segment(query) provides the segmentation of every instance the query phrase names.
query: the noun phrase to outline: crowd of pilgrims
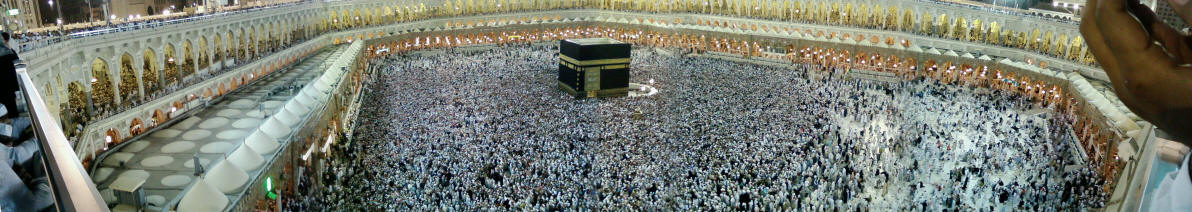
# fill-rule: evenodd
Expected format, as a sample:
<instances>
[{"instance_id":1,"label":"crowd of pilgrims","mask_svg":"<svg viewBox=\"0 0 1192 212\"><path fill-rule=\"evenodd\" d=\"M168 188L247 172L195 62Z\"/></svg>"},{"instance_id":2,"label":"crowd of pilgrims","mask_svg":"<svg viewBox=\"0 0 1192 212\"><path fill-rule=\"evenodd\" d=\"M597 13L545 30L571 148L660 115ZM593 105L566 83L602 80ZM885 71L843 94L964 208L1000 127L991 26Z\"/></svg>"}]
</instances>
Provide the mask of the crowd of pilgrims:
<instances>
[{"instance_id":1,"label":"crowd of pilgrims","mask_svg":"<svg viewBox=\"0 0 1192 212\"><path fill-rule=\"evenodd\" d=\"M807 64L776 66L739 63L663 49L641 48L633 50L631 83L649 83L661 93L646 97L577 100L556 88L557 45L522 45L487 50L465 51L455 49L395 54L371 60L374 76L366 85L355 126L347 141L334 144L324 167L304 175L297 188L297 199L284 204L289 211L328 208L375 211L550 210L628 209L652 210L745 210L1012 211L1016 210L1053 211L1103 207L1106 198L1098 172L1073 155L1080 155L1067 114L1054 112L1056 105L1033 102L1017 94L993 89L943 85L925 77L896 83L851 79L840 70Z\"/></svg>"}]
</instances>

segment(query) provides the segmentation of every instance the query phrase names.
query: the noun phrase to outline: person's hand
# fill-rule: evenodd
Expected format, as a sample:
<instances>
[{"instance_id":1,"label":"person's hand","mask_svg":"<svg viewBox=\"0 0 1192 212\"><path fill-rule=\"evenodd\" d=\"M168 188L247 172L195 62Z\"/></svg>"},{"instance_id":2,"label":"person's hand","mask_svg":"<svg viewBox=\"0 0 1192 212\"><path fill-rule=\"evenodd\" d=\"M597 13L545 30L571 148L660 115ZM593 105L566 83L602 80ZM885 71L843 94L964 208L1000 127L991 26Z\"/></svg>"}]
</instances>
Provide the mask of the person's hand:
<instances>
[{"instance_id":1,"label":"person's hand","mask_svg":"<svg viewBox=\"0 0 1192 212\"><path fill-rule=\"evenodd\" d=\"M1092 53L1111 80L1115 92L1125 105L1141 117L1167 132L1186 145L1192 146L1192 45L1192 37L1184 35L1164 23L1147 7L1134 0L1088 0L1082 18L1080 29ZM1168 0L1174 3L1182 2L1184 6L1190 0ZM1188 17L1192 14L1180 13L1181 17ZM1180 9L1186 13L1190 10Z\"/></svg>"}]
</instances>

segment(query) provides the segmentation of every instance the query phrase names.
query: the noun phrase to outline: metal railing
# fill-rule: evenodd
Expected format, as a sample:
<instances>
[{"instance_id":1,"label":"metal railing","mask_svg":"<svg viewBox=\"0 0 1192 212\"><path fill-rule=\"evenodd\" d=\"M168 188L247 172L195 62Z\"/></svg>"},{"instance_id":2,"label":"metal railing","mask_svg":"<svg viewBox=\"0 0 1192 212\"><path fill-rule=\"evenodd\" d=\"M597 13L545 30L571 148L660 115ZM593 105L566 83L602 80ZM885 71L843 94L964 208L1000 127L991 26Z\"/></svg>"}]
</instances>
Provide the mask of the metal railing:
<instances>
[{"instance_id":1,"label":"metal railing","mask_svg":"<svg viewBox=\"0 0 1192 212\"><path fill-rule=\"evenodd\" d=\"M312 1L297 1L256 7L239 8L235 10L219 11L197 14L185 14L174 17L159 19L149 19L126 22L111 25L97 26L93 30L71 29L65 36L59 35L47 35L40 39L33 39L20 41L18 46L21 52L25 52L48 46L68 40L101 35L113 33L166 26L176 24L185 23L215 18L224 17L270 9L286 7L297 5L302 5Z\"/></svg>"},{"instance_id":2,"label":"metal railing","mask_svg":"<svg viewBox=\"0 0 1192 212\"><path fill-rule=\"evenodd\" d=\"M63 132L58 122L50 111L26 70L23 64L18 64L16 72L22 95L26 101L33 134L38 141L47 178L52 192L53 202L52 211L96 211L105 212L109 210L96 188L96 186L86 171Z\"/></svg>"}]
</instances>

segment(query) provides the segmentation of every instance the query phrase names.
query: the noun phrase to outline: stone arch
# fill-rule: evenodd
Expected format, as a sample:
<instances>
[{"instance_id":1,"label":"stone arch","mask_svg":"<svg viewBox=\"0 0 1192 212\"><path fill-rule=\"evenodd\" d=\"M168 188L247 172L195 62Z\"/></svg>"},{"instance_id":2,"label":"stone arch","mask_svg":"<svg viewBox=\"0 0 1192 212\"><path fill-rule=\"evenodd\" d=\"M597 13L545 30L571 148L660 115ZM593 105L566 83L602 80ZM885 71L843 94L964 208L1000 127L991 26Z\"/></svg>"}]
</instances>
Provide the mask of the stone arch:
<instances>
[{"instance_id":1,"label":"stone arch","mask_svg":"<svg viewBox=\"0 0 1192 212\"><path fill-rule=\"evenodd\" d=\"M273 49L278 46L279 46L277 42L279 41L278 36L278 34L276 30L276 23L269 23L264 26L266 31L264 33L266 37L265 41L266 41L268 50L269 49Z\"/></svg>"},{"instance_id":2,"label":"stone arch","mask_svg":"<svg viewBox=\"0 0 1192 212\"><path fill-rule=\"evenodd\" d=\"M321 28L325 30L326 29L334 27L338 24L338 15L336 11L330 11L328 15L328 18L323 21Z\"/></svg>"},{"instance_id":3,"label":"stone arch","mask_svg":"<svg viewBox=\"0 0 1192 212\"><path fill-rule=\"evenodd\" d=\"M225 41L223 45L225 45L225 54L227 59L233 59L238 58L238 45L235 44L239 41L235 36L234 32L230 31L225 33Z\"/></svg>"},{"instance_id":4,"label":"stone arch","mask_svg":"<svg viewBox=\"0 0 1192 212\"><path fill-rule=\"evenodd\" d=\"M216 65L217 66L221 67L221 65L225 55L224 50L225 49L220 35L216 32L213 36L212 44L213 52L212 58Z\"/></svg>"},{"instance_id":5,"label":"stone arch","mask_svg":"<svg viewBox=\"0 0 1192 212\"><path fill-rule=\"evenodd\" d=\"M219 83L217 86L217 94L215 95L221 96L225 94L226 94L227 90L226 85L223 83Z\"/></svg>"},{"instance_id":6,"label":"stone arch","mask_svg":"<svg viewBox=\"0 0 1192 212\"><path fill-rule=\"evenodd\" d=\"M133 118L130 122L128 132L129 136L134 136L143 133L145 128L143 125L144 125L143 121L139 118Z\"/></svg>"},{"instance_id":7,"label":"stone arch","mask_svg":"<svg viewBox=\"0 0 1192 212\"><path fill-rule=\"evenodd\" d=\"M120 143L122 140L120 133L117 130L113 129L108 129L105 133L105 146L103 149L105 150L112 145Z\"/></svg>"},{"instance_id":8,"label":"stone arch","mask_svg":"<svg viewBox=\"0 0 1192 212\"><path fill-rule=\"evenodd\" d=\"M131 101L140 99L140 88L137 75L133 63L133 58L130 54L126 53L121 56L120 63L120 80L118 89L122 98L122 105L129 105Z\"/></svg>"},{"instance_id":9,"label":"stone arch","mask_svg":"<svg viewBox=\"0 0 1192 212\"><path fill-rule=\"evenodd\" d=\"M249 44L253 46L253 52L256 57L261 57L260 53L265 52L265 48L268 48L267 43L267 37L266 33L261 29L267 26L258 25L249 28L249 31L251 31L251 35L250 38L252 42Z\"/></svg>"},{"instance_id":10,"label":"stone arch","mask_svg":"<svg viewBox=\"0 0 1192 212\"><path fill-rule=\"evenodd\" d=\"M91 91L92 105L100 109L106 109L109 107L114 106L115 100L115 94L112 86L112 77L106 61L100 58L97 58L93 60L91 67Z\"/></svg>"},{"instance_id":11,"label":"stone arch","mask_svg":"<svg viewBox=\"0 0 1192 212\"><path fill-rule=\"evenodd\" d=\"M373 13L371 21L373 21L375 25L376 24L382 24L386 21L383 20L384 15L383 15L386 11L384 10L380 7L375 7L375 12Z\"/></svg>"},{"instance_id":12,"label":"stone arch","mask_svg":"<svg viewBox=\"0 0 1192 212\"><path fill-rule=\"evenodd\" d=\"M195 59L194 52L192 46L191 41L185 39L182 44L182 60L180 70L183 78L188 77L195 73Z\"/></svg>"},{"instance_id":13,"label":"stone arch","mask_svg":"<svg viewBox=\"0 0 1192 212\"><path fill-rule=\"evenodd\" d=\"M351 20L350 18L353 27L361 26L363 23L361 16L362 16L361 12L360 12L359 8L358 8L353 9Z\"/></svg>"},{"instance_id":14,"label":"stone arch","mask_svg":"<svg viewBox=\"0 0 1192 212\"><path fill-rule=\"evenodd\" d=\"M70 82L67 87L68 97L67 106L68 110L62 112L64 113L73 120L78 120L90 113L89 112L88 104L84 88L81 83L77 82Z\"/></svg>"},{"instance_id":15,"label":"stone arch","mask_svg":"<svg viewBox=\"0 0 1192 212\"><path fill-rule=\"evenodd\" d=\"M158 124L166 122L168 119L168 117L159 109L155 109L152 116L152 120L153 120L155 124Z\"/></svg>"},{"instance_id":16,"label":"stone arch","mask_svg":"<svg viewBox=\"0 0 1192 212\"><path fill-rule=\"evenodd\" d=\"M152 49L146 48L143 53L142 75L141 78L143 93L148 94L155 92L159 89L161 80L159 74L158 74L160 70L157 68L157 64L155 60L156 55Z\"/></svg>"},{"instance_id":17,"label":"stone arch","mask_svg":"<svg viewBox=\"0 0 1192 212\"><path fill-rule=\"evenodd\" d=\"M337 20L336 18L336 23L335 23L338 28L343 28L350 27L351 19L350 14L351 13L346 10L341 10L340 16Z\"/></svg>"},{"instance_id":18,"label":"stone arch","mask_svg":"<svg viewBox=\"0 0 1192 212\"><path fill-rule=\"evenodd\" d=\"M366 9L365 9L359 18L360 19L362 24L365 25L369 25L373 24L372 17L373 17L372 12L372 10Z\"/></svg>"},{"instance_id":19,"label":"stone arch","mask_svg":"<svg viewBox=\"0 0 1192 212\"><path fill-rule=\"evenodd\" d=\"M171 44L166 44L164 50L165 66L163 70L163 79L164 83L169 84L173 84L179 81L182 76L179 72L178 67L179 60L176 56L176 52L174 46Z\"/></svg>"},{"instance_id":20,"label":"stone arch","mask_svg":"<svg viewBox=\"0 0 1192 212\"><path fill-rule=\"evenodd\" d=\"M247 58L251 58L254 50L252 40L251 30L241 29L240 38L241 43L239 48L241 53L241 60L247 60Z\"/></svg>"},{"instance_id":21,"label":"stone arch","mask_svg":"<svg viewBox=\"0 0 1192 212\"><path fill-rule=\"evenodd\" d=\"M210 67L210 56L208 51L207 44L208 40L204 37L200 36L198 43L198 62L199 70L204 70Z\"/></svg>"}]
</instances>

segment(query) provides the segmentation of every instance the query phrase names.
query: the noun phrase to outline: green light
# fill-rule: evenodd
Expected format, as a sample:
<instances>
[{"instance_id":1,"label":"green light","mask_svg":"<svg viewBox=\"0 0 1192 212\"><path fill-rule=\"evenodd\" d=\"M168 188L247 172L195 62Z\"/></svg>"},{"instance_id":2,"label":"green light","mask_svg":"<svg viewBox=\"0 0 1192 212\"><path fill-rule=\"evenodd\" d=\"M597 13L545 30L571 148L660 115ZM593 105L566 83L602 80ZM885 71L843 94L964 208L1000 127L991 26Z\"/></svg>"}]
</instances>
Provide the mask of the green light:
<instances>
[{"instance_id":1,"label":"green light","mask_svg":"<svg viewBox=\"0 0 1192 212\"><path fill-rule=\"evenodd\" d=\"M14 16L20 14L19 9L9 9L11 10L7 10L5 13L10 16Z\"/></svg>"},{"instance_id":2,"label":"green light","mask_svg":"<svg viewBox=\"0 0 1192 212\"><path fill-rule=\"evenodd\" d=\"M278 194L272 191L273 189L272 181L271 177L267 177L265 180L265 188L266 196L270 199L277 199L278 195Z\"/></svg>"}]
</instances>

